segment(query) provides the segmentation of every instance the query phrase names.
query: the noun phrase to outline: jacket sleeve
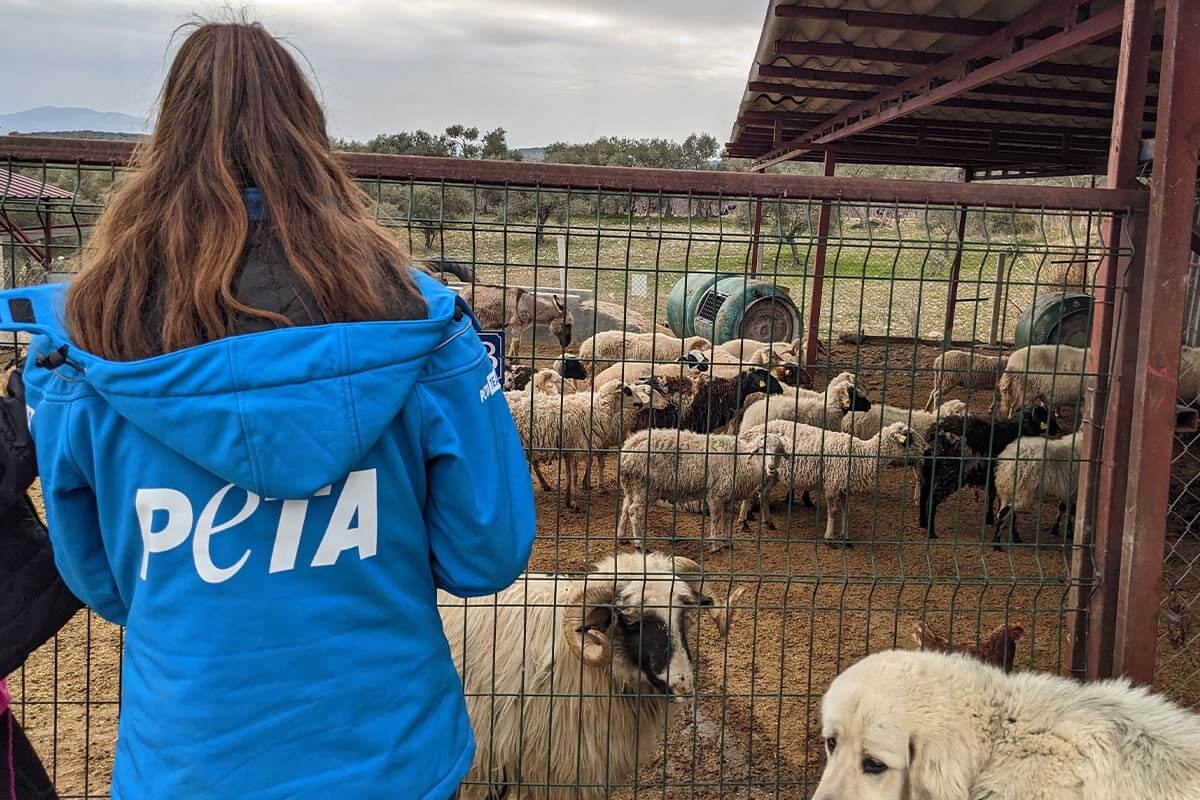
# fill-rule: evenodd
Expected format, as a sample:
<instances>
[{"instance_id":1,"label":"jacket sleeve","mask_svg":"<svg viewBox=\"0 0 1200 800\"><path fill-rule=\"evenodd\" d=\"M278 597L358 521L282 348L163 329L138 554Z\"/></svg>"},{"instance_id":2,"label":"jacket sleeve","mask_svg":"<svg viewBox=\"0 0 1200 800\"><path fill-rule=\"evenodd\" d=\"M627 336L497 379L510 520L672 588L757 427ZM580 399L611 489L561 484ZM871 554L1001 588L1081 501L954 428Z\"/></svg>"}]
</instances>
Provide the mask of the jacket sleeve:
<instances>
[{"instance_id":1,"label":"jacket sleeve","mask_svg":"<svg viewBox=\"0 0 1200 800\"><path fill-rule=\"evenodd\" d=\"M14 672L23 664L30 654L58 632L82 605L64 583L54 562L54 556L46 530L29 500L24 498L0 516L0 615L0 677Z\"/></svg>"},{"instance_id":2,"label":"jacket sleeve","mask_svg":"<svg viewBox=\"0 0 1200 800\"><path fill-rule=\"evenodd\" d=\"M448 344L466 358L453 360L465 365L422 381L418 387L423 417L423 442L427 476L425 521L430 541L432 565L437 586L461 598L495 593L510 585L526 567L535 536L536 524L531 480L525 456L507 405L482 344L469 326Z\"/></svg>"},{"instance_id":3,"label":"jacket sleeve","mask_svg":"<svg viewBox=\"0 0 1200 800\"><path fill-rule=\"evenodd\" d=\"M56 563L65 583L78 598L107 620L124 625L128 609L118 590L101 534L97 500L91 484L80 467L71 448L72 432L70 424L72 403L44 402L38 406L33 416L32 433L36 444L48 525L51 532Z\"/></svg>"}]
</instances>

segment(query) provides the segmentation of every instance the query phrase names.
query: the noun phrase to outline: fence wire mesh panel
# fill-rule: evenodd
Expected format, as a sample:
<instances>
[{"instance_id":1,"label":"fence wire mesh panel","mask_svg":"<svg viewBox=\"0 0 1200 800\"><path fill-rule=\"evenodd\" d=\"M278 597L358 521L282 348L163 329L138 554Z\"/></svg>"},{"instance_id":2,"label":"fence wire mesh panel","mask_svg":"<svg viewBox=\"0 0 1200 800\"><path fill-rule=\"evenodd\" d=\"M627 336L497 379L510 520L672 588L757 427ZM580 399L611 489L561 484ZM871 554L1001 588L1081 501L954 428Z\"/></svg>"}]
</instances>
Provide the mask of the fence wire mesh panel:
<instances>
[{"instance_id":1,"label":"fence wire mesh panel","mask_svg":"<svg viewBox=\"0 0 1200 800\"><path fill-rule=\"evenodd\" d=\"M504 390L531 463L539 533L527 576L499 595L468 601L441 596L443 626L463 678L479 748L463 797L805 798L815 789L823 764L818 715L820 697L836 673L867 653L891 647L962 648L1004 667L1059 672L1070 646L1066 634L1073 587L1091 588L1071 567L1091 557L1070 535L1080 463L1081 400L1091 377L1085 355L1100 257L1131 255L1130 243L1103 241L1105 212L1085 202L1059 209L988 206L984 190L966 206L868 199L701 194L673 190L668 179L657 192L360 177L374 214L427 268L469 299L484 327L506 332ZM63 798L106 797L119 698L120 630L83 614L10 680L18 717L49 764ZM70 198L6 199L5 269L13 285L72 270L119 169L9 164L10 170L70 193ZM1200 593L1191 486L1182 458L1173 509L1182 521L1167 569L1186 620ZM1159 682L1178 698L1195 706L1196 659L1165 630Z\"/></svg>"},{"instance_id":2,"label":"fence wire mesh panel","mask_svg":"<svg viewBox=\"0 0 1200 800\"><path fill-rule=\"evenodd\" d=\"M1200 558L1200 432L1181 430L1176 436L1173 458L1169 511L1164 552L1163 577L1163 600L1160 619L1156 667L1156 684L1163 684L1163 673L1182 677L1180 683L1167 688L1178 701L1200 708ZM1189 269L1188 299L1179 372L1178 401L1181 405L1196 407L1200 399L1200 334L1200 258L1193 252ZM1200 231L1200 204L1197 205L1195 230Z\"/></svg>"}]
</instances>

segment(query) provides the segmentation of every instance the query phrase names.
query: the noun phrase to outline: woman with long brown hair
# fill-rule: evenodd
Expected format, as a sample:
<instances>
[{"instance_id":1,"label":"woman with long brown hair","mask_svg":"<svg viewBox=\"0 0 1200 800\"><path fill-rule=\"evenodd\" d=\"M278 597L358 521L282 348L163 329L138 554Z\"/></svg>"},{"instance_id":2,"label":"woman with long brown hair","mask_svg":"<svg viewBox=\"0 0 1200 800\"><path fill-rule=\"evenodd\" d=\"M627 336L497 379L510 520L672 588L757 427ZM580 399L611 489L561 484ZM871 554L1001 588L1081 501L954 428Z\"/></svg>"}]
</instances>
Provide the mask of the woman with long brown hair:
<instances>
[{"instance_id":1,"label":"woman with long brown hair","mask_svg":"<svg viewBox=\"0 0 1200 800\"><path fill-rule=\"evenodd\" d=\"M447 798L469 768L474 749L462 691L436 611L436 589L460 596L488 595L511 583L524 567L534 536L532 494L523 452L468 307L452 292L413 268L396 243L369 219L358 189L331 152L322 111L296 60L262 26L236 23L198 25L182 44L168 74L153 135L99 221L82 271L65 294L52 286L8 294L11 326L37 330L24 377L56 559L68 587L99 614L126 627L119 737L113 777L114 798L255 797Z\"/></svg>"}]
</instances>

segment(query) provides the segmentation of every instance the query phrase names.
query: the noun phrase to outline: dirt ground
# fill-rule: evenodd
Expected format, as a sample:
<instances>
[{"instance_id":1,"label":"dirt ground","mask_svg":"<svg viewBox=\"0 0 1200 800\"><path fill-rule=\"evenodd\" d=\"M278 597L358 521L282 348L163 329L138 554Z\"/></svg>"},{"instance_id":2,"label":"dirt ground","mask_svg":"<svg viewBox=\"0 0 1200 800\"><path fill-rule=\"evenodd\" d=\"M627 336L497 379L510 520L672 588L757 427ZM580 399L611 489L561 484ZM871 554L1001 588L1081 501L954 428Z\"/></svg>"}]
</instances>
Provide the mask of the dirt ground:
<instances>
[{"instance_id":1,"label":"dirt ground","mask_svg":"<svg viewBox=\"0 0 1200 800\"><path fill-rule=\"evenodd\" d=\"M696 704L679 708L660 756L641 770L635 783L613 795L622 798L806 798L815 787L822 767L818 714L820 697L834 675L864 654L893 646L908 647L915 624L923 619L958 643L972 642L1002 622L1021 622L1028 632L1018 647L1017 669L1059 672L1068 644L1065 631L1073 547L1052 532L1056 509L1047 505L1038 519L1028 514L1018 520L1026 544L1000 552L992 549L981 496L968 489L943 505L937 522L942 538L929 541L918 526L911 471L892 468L872 493L853 497L849 514L854 548L832 550L822 543L823 512L794 506L780 530L738 533L732 553L706 555L700 516L665 507L651 509L649 547L685 555L701 563L713 582L707 591L722 597L730 585L749 588L727 640L721 640L711 622L701 622L700 691ZM10 680L18 715L52 768L62 797L106 797L115 730L120 635L116 627L82 614ZM615 532L619 500L611 458L606 484L592 489L578 514L564 508L557 493L537 491L539 535L530 570L575 572L618 549ZM930 373L911 371L929 365L937 349L895 343L832 347L833 369L852 368L870 388L870 397L921 408L930 388ZM1200 660L1195 643L1176 648L1165 635L1161 638L1158 687L1189 707L1200 707ZM1172 532L1173 549L1195 564L1200 545L1196 533ZM1178 591L1194 603L1200 595L1200 578L1194 568L1178 570ZM992 398L976 394L972 408L984 413Z\"/></svg>"}]
</instances>

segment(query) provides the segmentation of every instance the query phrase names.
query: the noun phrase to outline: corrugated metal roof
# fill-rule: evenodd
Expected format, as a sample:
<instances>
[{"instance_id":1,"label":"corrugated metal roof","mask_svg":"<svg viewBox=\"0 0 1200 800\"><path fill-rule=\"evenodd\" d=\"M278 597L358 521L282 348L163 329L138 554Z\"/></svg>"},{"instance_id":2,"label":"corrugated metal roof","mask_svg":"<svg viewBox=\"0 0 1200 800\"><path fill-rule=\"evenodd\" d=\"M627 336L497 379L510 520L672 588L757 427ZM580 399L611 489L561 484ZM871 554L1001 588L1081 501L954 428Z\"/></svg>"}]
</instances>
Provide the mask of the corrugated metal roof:
<instances>
[{"instance_id":1,"label":"corrugated metal roof","mask_svg":"<svg viewBox=\"0 0 1200 800\"><path fill-rule=\"evenodd\" d=\"M970 47L991 29L1005 25L1041 3L1035 0L770 0L760 39L732 132L730 153L754 157L770 151L780 142L795 139L846 108L924 70L929 64ZM986 86L841 141L844 150L883 154L872 158L839 153L839 161L874 161L880 163L935 163L955 166L1025 164L1051 168L1091 161L1104 164L1118 54L1119 34L1059 54L1037 68L1008 75ZM1092 17L1119 4L1118 0L1102 0L1091 5ZM798 7L799 16L785 16L780 6ZM821 152L809 152L801 158L820 159ZM1153 130L1152 117L1148 114L1147 130ZM1157 70L1157 51L1150 68Z\"/></svg>"},{"instance_id":2,"label":"corrugated metal roof","mask_svg":"<svg viewBox=\"0 0 1200 800\"><path fill-rule=\"evenodd\" d=\"M73 193L41 182L0 167L0 200L72 199Z\"/></svg>"}]
</instances>

